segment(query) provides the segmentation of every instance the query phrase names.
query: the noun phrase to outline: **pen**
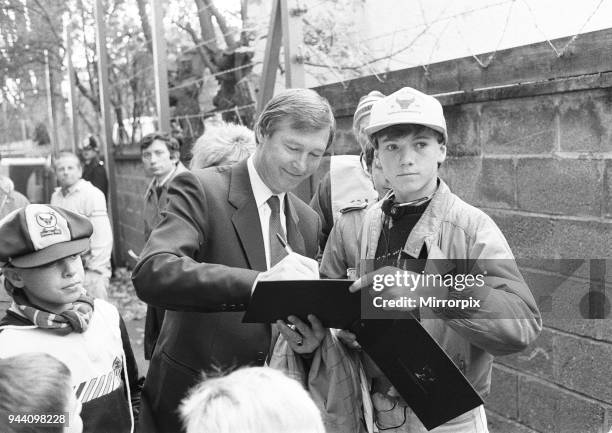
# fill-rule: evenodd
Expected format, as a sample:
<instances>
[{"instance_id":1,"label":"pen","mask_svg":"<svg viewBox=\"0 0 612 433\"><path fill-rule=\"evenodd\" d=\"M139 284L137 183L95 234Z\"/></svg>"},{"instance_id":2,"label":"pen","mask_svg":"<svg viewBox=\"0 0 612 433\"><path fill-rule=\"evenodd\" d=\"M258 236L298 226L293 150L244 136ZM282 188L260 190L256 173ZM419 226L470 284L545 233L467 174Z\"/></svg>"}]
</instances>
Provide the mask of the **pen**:
<instances>
[{"instance_id":1,"label":"pen","mask_svg":"<svg viewBox=\"0 0 612 433\"><path fill-rule=\"evenodd\" d=\"M292 249L283 238L279 233L276 233L276 236L279 241L287 253L288 254L294 253Z\"/></svg>"}]
</instances>

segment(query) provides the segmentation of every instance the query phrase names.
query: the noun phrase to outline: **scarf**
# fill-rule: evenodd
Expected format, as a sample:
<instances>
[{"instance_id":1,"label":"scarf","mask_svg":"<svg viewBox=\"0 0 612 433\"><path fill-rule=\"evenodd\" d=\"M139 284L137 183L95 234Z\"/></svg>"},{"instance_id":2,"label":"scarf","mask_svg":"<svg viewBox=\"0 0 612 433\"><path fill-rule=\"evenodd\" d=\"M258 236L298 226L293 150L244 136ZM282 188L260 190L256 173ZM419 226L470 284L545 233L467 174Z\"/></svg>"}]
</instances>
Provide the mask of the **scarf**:
<instances>
[{"instance_id":1,"label":"scarf","mask_svg":"<svg viewBox=\"0 0 612 433\"><path fill-rule=\"evenodd\" d=\"M10 309L24 316L39 328L48 329L59 335L67 335L72 332L82 333L86 331L94 311L94 299L83 294L74 302L70 308L59 314L48 312L37 307L28 300L22 290L13 287L11 291L12 292L13 302ZM5 285L9 281L5 280Z\"/></svg>"}]
</instances>

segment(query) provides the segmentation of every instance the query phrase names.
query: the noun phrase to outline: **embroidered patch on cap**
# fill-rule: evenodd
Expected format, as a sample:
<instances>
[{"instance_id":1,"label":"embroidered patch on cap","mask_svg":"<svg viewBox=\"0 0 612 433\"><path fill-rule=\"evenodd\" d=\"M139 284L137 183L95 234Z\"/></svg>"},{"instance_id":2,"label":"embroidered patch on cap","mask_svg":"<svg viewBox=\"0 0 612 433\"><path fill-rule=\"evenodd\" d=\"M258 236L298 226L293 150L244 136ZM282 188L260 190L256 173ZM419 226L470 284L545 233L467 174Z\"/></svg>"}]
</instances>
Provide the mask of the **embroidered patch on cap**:
<instances>
[{"instance_id":1,"label":"embroidered patch on cap","mask_svg":"<svg viewBox=\"0 0 612 433\"><path fill-rule=\"evenodd\" d=\"M38 205L34 204L27 207L25 210L26 223L29 235L35 250L40 250L52 245L62 242L70 241L71 237L67 221L64 217L53 209L45 205Z\"/></svg>"}]
</instances>

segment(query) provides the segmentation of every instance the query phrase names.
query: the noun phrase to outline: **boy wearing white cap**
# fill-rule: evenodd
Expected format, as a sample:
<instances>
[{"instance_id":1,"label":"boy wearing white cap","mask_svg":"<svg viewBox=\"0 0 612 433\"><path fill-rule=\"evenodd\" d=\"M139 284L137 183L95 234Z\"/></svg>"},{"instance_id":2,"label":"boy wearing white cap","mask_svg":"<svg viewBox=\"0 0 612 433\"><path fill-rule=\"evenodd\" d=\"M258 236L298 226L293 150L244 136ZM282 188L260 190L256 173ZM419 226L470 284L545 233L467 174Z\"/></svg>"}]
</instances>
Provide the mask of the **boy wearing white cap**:
<instances>
[{"instance_id":1,"label":"boy wearing white cap","mask_svg":"<svg viewBox=\"0 0 612 433\"><path fill-rule=\"evenodd\" d=\"M372 91L361 97L353 117L353 133L361 149L360 155L335 155L330 158L329 172L323 177L317 186L310 203L310 207L318 213L322 223L320 242L321 252L325 249L326 243L333 226L338 220L343 211L355 209L363 209L378 200L378 195L372 184L371 177L365 159L366 150L369 145L369 139L364 131L367 125L371 108L374 102L384 97L380 91Z\"/></svg>"},{"instance_id":2,"label":"boy wearing white cap","mask_svg":"<svg viewBox=\"0 0 612 433\"><path fill-rule=\"evenodd\" d=\"M438 169L446 158L447 130L441 104L434 98L409 87L405 87L373 104L366 133L371 136L375 149L375 155L392 189L385 198L371 207L364 218L360 248L360 279L351 287L352 291L372 289L372 282L399 271L410 274L434 274L437 265L443 263L454 268L454 275L476 275L475 264L486 262L486 272L481 276L483 283L465 287L416 284L408 289L396 283L383 287L382 295L392 299L402 296L414 299L418 307L402 309L407 318L415 317L440 345L483 398L489 393L493 357L520 351L533 341L541 330L541 317L531 292L521 276L507 242L500 230L488 215L458 198L438 176ZM426 432L425 428L383 375L374 373L372 395L378 427L386 431L409 432ZM437 432L487 432L485 410L480 406L433 430ZM451 303L442 303L430 308L419 301L433 296L440 300L473 300L479 307L460 309L450 307ZM364 268L376 270L366 276Z\"/></svg>"},{"instance_id":3,"label":"boy wearing white cap","mask_svg":"<svg viewBox=\"0 0 612 433\"><path fill-rule=\"evenodd\" d=\"M134 425L130 400L130 384L133 392L137 387L138 372L125 326L116 308L105 301L88 297L83 290L84 270L80 255L88 249L93 227L87 218L59 207L37 204L32 204L12 212L0 221L0 262L4 264L5 287L13 301L5 316L0 321L0 357L4 358L28 352L44 352L62 361L71 371L74 390L83 407L82 414L85 432L103 431L132 432Z\"/></svg>"}]
</instances>

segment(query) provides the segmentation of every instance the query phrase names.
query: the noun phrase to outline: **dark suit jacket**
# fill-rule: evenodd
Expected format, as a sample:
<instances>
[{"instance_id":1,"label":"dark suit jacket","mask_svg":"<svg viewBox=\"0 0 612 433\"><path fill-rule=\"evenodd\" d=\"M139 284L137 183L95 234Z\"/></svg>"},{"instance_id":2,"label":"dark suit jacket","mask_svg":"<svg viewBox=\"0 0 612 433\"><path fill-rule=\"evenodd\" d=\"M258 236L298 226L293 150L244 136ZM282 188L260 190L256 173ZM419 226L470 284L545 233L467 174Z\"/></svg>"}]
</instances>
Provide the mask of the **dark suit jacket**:
<instances>
[{"instance_id":1,"label":"dark suit jacket","mask_svg":"<svg viewBox=\"0 0 612 433\"><path fill-rule=\"evenodd\" d=\"M249 303L252 286L258 273L266 269L265 253L258 212L249 180L247 165L245 160L233 166L217 167L180 174L170 184L168 205L160 223L152 232L133 274L133 280L138 296L147 303L167 310L160 336L152 358L143 393L141 413L142 432L179 432L180 428L176 410L187 390L197 382L201 370L210 371L215 365L223 368L246 365L262 365L270 347L270 325L241 323L243 312ZM286 199L287 232L288 242L296 252L315 258L320 224L317 214L290 192Z\"/></svg>"}]
</instances>

